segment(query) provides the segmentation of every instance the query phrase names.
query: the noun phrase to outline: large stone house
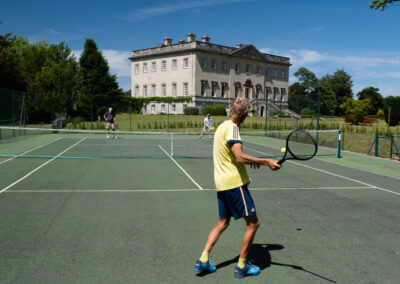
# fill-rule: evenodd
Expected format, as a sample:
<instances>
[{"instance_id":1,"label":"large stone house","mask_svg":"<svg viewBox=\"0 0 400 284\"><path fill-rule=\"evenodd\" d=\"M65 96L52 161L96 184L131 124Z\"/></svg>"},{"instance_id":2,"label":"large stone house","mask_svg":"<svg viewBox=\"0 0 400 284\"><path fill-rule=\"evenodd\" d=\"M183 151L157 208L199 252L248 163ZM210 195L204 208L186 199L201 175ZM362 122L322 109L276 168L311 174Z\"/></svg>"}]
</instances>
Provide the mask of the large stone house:
<instances>
[{"instance_id":1,"label":"large stone house","mask_svg":"<svg viewBox=\"0 0 400 284\"><path fill-rule=\"evenodd\" d=\"M171 38L166 37L163 43L151 48L131 51L131 59L132 97L192 97L192 102L179 102L168 104L160 102L153 102L146 104L143 108L143 114L157 114L162 113L183 114L184 107L193 106L201 108L206 105L224 104L228 111L230 103L239 96L248 98L251 104L253 113L259 116L266 116L266 105L269 112L280 111L288 111L288 79L290 63L290 58L263 53L251 44L238 44L234 47L212 44L208 36L203 36L201 41L197 41L194 33L189 33L186 40L181 40L173 45Z\"/></svg>"}]
</instances>

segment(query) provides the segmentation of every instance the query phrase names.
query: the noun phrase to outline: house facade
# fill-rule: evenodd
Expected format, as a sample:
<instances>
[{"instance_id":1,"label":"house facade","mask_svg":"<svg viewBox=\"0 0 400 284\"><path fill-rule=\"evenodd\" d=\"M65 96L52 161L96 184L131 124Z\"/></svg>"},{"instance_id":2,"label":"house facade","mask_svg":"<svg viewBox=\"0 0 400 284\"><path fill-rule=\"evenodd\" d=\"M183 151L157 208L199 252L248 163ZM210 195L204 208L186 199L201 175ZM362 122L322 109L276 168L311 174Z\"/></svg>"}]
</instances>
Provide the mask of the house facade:
<instances>
[{"instance_id":1,"label":"house facade","mask_svg":"<svg viewBox=\"0 0 400 284\"><path fill-rule=\"evenodd\" d=\"M158 114L162 113L183 114L184 107L193 106L200 109L207 105L223 104L229 111L229 104L237 97L247 97L251 104L253 113L259 116L265 116L267 112L288 111L288 81L290 62L290 58L262 53L250 44L238 44L234 47L212 44L208 36L203 36L201 41L197 41L194 33L189 33L186 40L181 40L173 45L171 38L165 37L164 44L160 44L155 47L132 51L131 55L132 97L192 97L192 101L171 103L152 102L143 106L143 114Z\"/></svg>"}]
</instances>

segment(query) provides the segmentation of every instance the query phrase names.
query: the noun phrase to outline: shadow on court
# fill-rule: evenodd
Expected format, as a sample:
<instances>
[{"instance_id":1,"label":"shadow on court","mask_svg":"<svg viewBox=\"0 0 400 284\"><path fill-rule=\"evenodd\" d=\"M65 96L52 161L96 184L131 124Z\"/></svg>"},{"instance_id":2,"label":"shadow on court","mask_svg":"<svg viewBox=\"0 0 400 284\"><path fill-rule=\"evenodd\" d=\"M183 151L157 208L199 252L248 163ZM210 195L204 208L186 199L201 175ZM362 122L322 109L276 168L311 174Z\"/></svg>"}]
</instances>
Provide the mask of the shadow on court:
<instances>
[{"instance_id":1,"label":"shadow on court","mask_svg":"<svg viewBox=\"0 0 400 284\"><path fill-rule=\"evenodd\" d=\"M263 270L273 265L279 266L283 266L291 268L308 273L332 283L336 283L336 282L306 269L302 267L297 265L281 263L272 261L270 251L279 250L285 249L283 245L277 244L253 244L248 255L248 259L253 261L255 265L259 266L261 270ZM223 262L216 265L217 270L230 265L238 263L239 255L231 259ZM202 277L210 273L197 273L197 277Z\"/></svg>"}]
</instances>

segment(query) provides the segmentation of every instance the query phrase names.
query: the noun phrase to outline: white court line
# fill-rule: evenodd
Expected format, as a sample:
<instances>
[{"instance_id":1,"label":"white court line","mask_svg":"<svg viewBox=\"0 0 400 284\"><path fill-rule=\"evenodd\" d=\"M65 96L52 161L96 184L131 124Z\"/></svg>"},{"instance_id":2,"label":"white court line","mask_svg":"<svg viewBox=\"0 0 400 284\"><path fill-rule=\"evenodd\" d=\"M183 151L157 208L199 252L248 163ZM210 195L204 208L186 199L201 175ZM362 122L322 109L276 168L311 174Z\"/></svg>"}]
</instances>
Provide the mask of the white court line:
<instances>
[{"instance_id":1,"label":"white court line","mask_svg":"<svg viewBox=\"0 0 400 284\"><path fill-rule=\"evenodd\" d=\"M41 168L63 154L64 153L86 139L87 138L83 138L76 143L66 149L50 160L47 161L30 172L18 180L8 186L4 188L0 191L0 194L4 192L13 186L26 178Z\"/></svg>"},{"instance_id":2,"label":"white court line","mask_svg":"<svg viewBox=\"0 0 400 284\"><path fill-rule=\"evenodd\" d=\"M400 196L400 193L389 190L382 188L357 180L347 177L340 175L327 171L319 169L312 167L299 163L290 160L286 161L289 162L311 169L334 176L344 179L359 183L367 186L374 189L391 193L395 194ZM270 156L272 156L270 154L253 149L252 148L244 147L245 148L249 150L253 151Z\"/></svg>"},{"instance_id":3,"label":"white court line","mask_svg":"<svg viewBox=\"0 0 400 284\"><path fill-rule=\"evenodd\" d=\"M59 138L45 144L41 145L38 146L23 153L17 155L1 162L0 163L1 164L3 164L14 159L18 157L26 154L30 152L40 148L48 145L61 139L63 139L61 138L63 137Z\"/></svg>"},{"instance_id":4,"label":"white court line","mask_svg":"<svg viewBox=\"0 0 400 284\"><path fill-rule=\"evenodd\" d=\"M103 192L127 192L131 193L140 192L138 193L146 192L150 193L151 192L198 192L198 189L131 189L133 190L125 189L120 189L122 190L114 189L97 190L81 189L59 189L61 190L53 189L47 190L12 190L4 192L6 193L65 193L70 193L75 192L80 193ZM295 187L291 188L250 188L250 191L267 191L290 190L329 190L336 189L334 190L343 189L371 189L371 187L315 187L311 188L303 187ZM216 191L216 189L202 189L205 191Z\"/></svg>"},{"instance_id":5,"label":"white court line","mask_svg":"<svg viewBox=\"0 0 400 284\"><path fill-rule=\"evenodd\" d=\"M340 166L342 166L366 172L391 178L400 180L400 178L398 177L388 175L365 169L358 168L343 164L338 164L334 162L326 160L321 158L316 157L313 159L315 159ZM266 147L265 145L258 143L250 141L246 141L246 142L254 144L261 146ZM365 155L358 153L351 152L351 154L359 155L361 156L365 156ZM377 158L380 159L378 157L370 156L367 157L373 158ZM328 149L332 150L330 148L325 147L323 148ZM272 156L274 155L270 155L268 156ZM248 148L251 150L253 149ZM321 147L320 145L319 147Z\"/></svg>"},{"instance_id":6,"label":"white court line","mask_svg":"<svg viewBox=\"0 0 400 284\"><path fill-rule=\"evenodd\" d=\"M175 160L168 152L163 149L161 145L158 145L161 150L177 165L190 180L201 190L203 190L203 188L188 174Z\"/></svg>"}]
</instances>

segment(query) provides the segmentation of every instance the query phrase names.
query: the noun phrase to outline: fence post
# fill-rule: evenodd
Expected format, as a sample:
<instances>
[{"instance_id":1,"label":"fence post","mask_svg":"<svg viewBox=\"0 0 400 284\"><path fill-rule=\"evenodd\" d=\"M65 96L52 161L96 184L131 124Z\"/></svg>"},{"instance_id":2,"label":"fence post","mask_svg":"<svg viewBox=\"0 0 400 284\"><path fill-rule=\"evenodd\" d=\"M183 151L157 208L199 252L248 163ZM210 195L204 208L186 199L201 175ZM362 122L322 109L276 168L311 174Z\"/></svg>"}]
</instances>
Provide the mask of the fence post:
<instances>
[{"instance_id":1,"label":"fence post","mask_svg":"<svg viewBox=\"0 0 400 284\"><path fill-rule=\"evenodd\" d=\"M390 159L392 159L393 148L394 140L394 136L392 133L390 141Z\"/></svg>"},{"instance_id":2,"label":"fence post","mask_svg":"<svg viewBox=\"0 0 400 284\"><path fill-rule=\"evenodd\" d=\"M380 134L376 133L375 140L375 156L379 156L379 135Z\"/></svg>"}]
</instances>

